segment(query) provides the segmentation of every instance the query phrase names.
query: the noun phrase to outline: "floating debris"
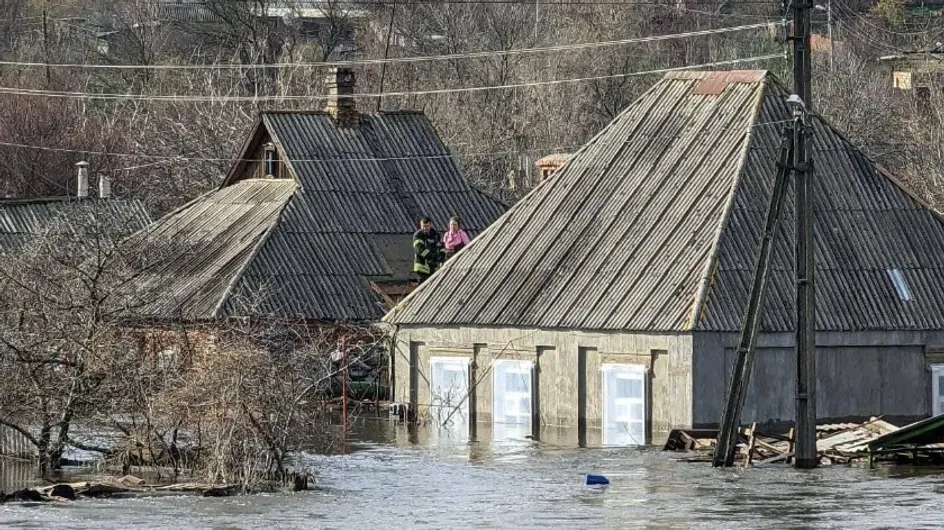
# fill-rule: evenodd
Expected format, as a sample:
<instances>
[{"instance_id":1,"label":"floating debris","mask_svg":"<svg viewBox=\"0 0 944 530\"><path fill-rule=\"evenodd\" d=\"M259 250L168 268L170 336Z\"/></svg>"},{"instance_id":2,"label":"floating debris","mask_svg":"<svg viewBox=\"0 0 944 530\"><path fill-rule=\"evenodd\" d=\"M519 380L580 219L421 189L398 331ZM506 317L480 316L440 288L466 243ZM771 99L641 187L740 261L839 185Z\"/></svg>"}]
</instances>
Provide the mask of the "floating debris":
<instances>
[{"instance_id":1,"label":"floating debris","mask_svg":"<svg viewBox=\"0 0 944 530\"><path fill-rule=\"evenodd\" d=\"M817 425L817 451L822 465L847 464L864 460L871 466L878 458L916 464L930 463L935 464L944 462L944 415L939 415L901 428L878 417L874 417L864 423L841 423ZM756 424L740 429L735 450L735 461L744 467L759 466L777 463L791 463L794 456L795 437L793 428L785 433L763 432ZM663 450L697 454L680 459L689 462L711 462L718 431L714 429L698 429L692 430L676 429L671 432Z\"/></svg>"}]
</instances>

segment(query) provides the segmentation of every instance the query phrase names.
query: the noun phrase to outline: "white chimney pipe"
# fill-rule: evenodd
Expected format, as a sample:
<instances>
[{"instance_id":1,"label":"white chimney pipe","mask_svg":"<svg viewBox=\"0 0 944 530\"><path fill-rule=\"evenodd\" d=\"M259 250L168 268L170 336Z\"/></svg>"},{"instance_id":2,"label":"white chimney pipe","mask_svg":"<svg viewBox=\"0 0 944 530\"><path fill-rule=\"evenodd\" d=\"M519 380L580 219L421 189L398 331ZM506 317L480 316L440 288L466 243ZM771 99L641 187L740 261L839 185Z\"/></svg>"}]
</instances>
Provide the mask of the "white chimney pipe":
<instances>
[{"instance_id":1,"label":"white chimney pipe","mask_svg":"<svg viewBox=\"0 0 944 530\"><path fill-rule=\"evenodd\" d=\"M107 199L111 198L112 193L111 186L111 179L107 176L103 174L99 174L99 199Z\"/></svg>"},{"instance_id":2,"label":"white chimney pipe","mask_svg":"<svg viewBox=\"0 0 944 530\"><path fill-rule=\"evenodd\" d=\"M83 161L81 161L75 164L78 168L77 173L77 197L82 198L88 197L89 189L88 168L90 163Z\"/></svg>"}]
</instances>

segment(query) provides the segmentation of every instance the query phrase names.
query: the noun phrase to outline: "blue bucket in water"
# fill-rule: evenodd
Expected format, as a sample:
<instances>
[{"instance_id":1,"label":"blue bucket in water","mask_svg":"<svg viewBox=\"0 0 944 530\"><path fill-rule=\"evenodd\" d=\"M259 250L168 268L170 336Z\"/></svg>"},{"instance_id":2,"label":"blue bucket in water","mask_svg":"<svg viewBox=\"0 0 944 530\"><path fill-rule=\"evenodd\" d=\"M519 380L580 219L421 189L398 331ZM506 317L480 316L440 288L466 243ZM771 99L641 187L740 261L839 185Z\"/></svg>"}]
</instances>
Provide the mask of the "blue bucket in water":
<instances>
[{"instance_id":1,"label":"blue bucket in water","mask_svg":"<svg viewBox=\"0 0 944 530\"><path fill-rule=\"evenodd\" d=\"M609 485L610 482L605 476L588 474L586 477L585 484L588 486L602 486Z\"/></svg>"}]
</instances>

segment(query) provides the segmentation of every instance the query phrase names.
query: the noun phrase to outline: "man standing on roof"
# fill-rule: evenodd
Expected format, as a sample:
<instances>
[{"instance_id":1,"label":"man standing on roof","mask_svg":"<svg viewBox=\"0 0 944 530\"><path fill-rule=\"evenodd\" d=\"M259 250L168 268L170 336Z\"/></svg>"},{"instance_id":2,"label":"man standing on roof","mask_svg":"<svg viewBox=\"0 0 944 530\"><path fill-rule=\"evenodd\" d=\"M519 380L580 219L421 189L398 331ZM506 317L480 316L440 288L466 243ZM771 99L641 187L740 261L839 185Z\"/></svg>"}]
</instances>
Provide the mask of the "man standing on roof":
<instances>
[{"instance_id":1,"label":"man standing on roof","mask_svg":"<svg viewBox=\"0 0 944 530\"><path fill-rule=\"evenodd\" d=\"M443 257L440 236L432 227L431 219L425 216L421 218L419 225L420 227L413 237L414 261L413 270L417 275L421 284L424 281L433 273L438 269Z\"/></svg>"}]
</instances>

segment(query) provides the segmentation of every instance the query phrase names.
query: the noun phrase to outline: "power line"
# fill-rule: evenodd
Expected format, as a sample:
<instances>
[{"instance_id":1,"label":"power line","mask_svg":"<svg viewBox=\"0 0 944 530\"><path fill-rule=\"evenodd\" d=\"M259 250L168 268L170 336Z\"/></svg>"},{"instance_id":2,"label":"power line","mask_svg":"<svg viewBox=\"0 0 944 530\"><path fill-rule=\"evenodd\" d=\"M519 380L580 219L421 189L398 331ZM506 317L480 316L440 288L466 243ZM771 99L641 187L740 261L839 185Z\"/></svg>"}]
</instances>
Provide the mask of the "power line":
<instances>
[{"instance_id":1,"label":"power line","mask_svg":"<svg viewBox=\"0 0 944 530\"><path fill-rule=\"evenodd\" d=\"M865 14L856 12L841 0L830 0L836 2L840 9L853 18L859 20L870 27L894 36L916 36L930 33L931 30L927 30L911 32L904 32L891 30L882 27L868 20Z\"/></svg>"},{"instance_id":2,"label":"power line","mask_svg":"<svg viewBox=\"0 0 944 530\"><path fill-rule=\"evenodd\" d=\"M299 100L310 101L328 100L334 96L322 95L241 96L162 95L71 92L20 88L14 87L0 87L0 94L73 99L179 102L242 103L278 102ZM352 98L375 98L381 95L385 97L432 95L479 92L496 90L559 85L664 73L675 71L696 69L782 58L784 56L778 53L691 65L590 77L517 83L513 84L452 88L376 93L359 93L351 95Z\"/></svg>"},{"instance_id":3,"label":"power line","mask_svg":"<svg viewBox=\"0 0 944 530\"><path fill-rule=\"evenodd\" d=\"M121 158L138 158L156 160L145 164L106 170L109 172L139 169L168 162L263 162L263 159L243 158L225 158L190 156L157 155L137 153L122 153L51 147L7 142L0 142L0 147L78 154ZM435 155L422 155L395 157L332 158L307 159L303 158L287 158L282 161L296 163L341 163L346 164L352 162L380 162L482 157L510 155L517 155L523 153L546 153L565 152L580 148L582 144L565 146L465 153L451 153ZM790 119L754 123L748 128L777 125L794 121ZM678 138L679 135L646 136L648 140L671 138Z\"/></svg>"},{"instance_id":4,"label":"power line","mask_svg":"<svg viewBox=\"0 0 944 530\"><path fill-rule=\"evenodd\" d=\"M764 22L737 26L687 32L617 40L558 45L543 47L458 53L422 56L347 60L343 61L255 64L148 65L118 64L60 63L6 61L0 61L0 66L35 67L118 70L122 69L141 70L239 70L320 67L341 67L399 63L409 63L504 56L582 50L623 45L644 43L721 34L767 28L773 23Z\"/></svg>"},{"instance_id":5,"label":"power line","mask_svg":"<svg viewBox=\"0 0 944 530\"><path fill-rule=\"evenodd\" d=\"M240 158L225 158L122 153L51 147L5 142L0 142L0 147L5 147L65 153L111 157L152 159L156 162L111 170L109 171L119 171L137 169L165 162L262 162L262 159ZM336 158L338 159L322 158L309 159L299 158L281 159L286 162L299 163L314 162L323 163L375 162L421 160L448 159L456 157L479 157L518 154L525 152L558 152L571 150L581 146L560 146L555 147L482 152L432 155L423 155L396 157Z\"/></svg>"}]
</instances>

